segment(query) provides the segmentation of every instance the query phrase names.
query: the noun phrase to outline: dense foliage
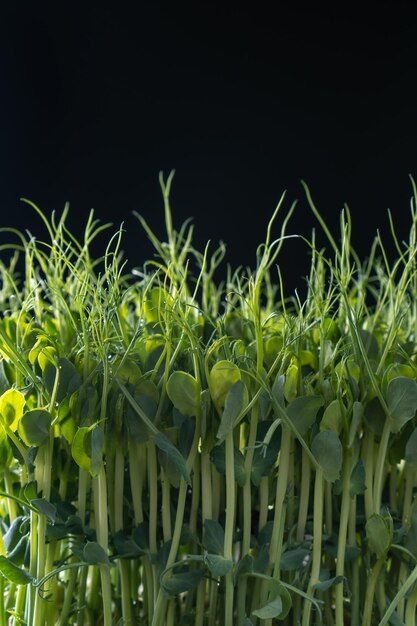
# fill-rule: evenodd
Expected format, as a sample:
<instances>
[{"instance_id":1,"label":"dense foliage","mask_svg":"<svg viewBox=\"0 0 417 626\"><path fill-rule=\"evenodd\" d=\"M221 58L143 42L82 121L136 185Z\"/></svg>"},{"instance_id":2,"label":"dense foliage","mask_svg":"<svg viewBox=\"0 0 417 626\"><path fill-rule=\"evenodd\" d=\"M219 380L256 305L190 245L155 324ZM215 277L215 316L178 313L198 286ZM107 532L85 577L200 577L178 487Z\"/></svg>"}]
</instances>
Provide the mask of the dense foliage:
<instances>
[{"instance_id":1,"label":"dense foliage","mask_svg":"<svg viewBox=\"0 0 417 626\"><path fill-rule=\"evenodd\" d=\"M312 208L329 241L331 256L307 241L312 257L306 301L284 298L276 259L285 241L289 210L277 239L271 238L283 198L268 225L265 243L258 248L256 270L229 270L226 282L216 286L213 276L224 255L224 247L202 253L192 247L192 227L186 224L174 231L168 197L172 176L163 187L168 242L161 243L145 221L138 216L157 253L155 259L128 274L120 258L121 230L112 238L102 259L90 258L91 241L104 229L90 214L83 241L77 241L66 227L67 211L48 220L37 208L51 239L45 243L13 230L19 242L2 247L13 252L9 263L1 263L0 324L0 624L38 626L111 624L162 626L303 625L415 625L417 598L417 359L417 210L412 199L410 242L400 245L393 233L399 259L391 266L378 236L364 264L351 247L351 225L348 209L342 213L340 244L332 237L306 191ZM24 260L19 277L17 259Z\"/></svg>"}]
</instances>

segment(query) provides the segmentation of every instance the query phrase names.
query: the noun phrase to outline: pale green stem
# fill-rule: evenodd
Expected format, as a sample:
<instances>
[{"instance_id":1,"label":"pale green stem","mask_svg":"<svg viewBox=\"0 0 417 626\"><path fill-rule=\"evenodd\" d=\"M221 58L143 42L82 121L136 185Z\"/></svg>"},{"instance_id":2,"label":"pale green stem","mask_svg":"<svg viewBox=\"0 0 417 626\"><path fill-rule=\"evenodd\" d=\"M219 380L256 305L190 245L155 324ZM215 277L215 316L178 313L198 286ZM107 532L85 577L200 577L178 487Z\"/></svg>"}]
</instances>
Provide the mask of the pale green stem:
<instances>
[{"instance_id":1,"label":"pale green stem","mask_svg":"<svg viewBox=\"0 0 417 626\"><path fill-rule=\"evenodd\" d=\"M373 491L374 503L374 513L380 514L382 496L384 472L389 439L391 432L390 424L388 418L386 418L380 442L378 447L378 451L375 466L374 487Z\"/></svg>"},{"instance_id":2,"label":"pale green stem","mask_svg":"<svg viewBox=\"0 0 417 626\"><path fill-rule=\"evenodd\" d=\"M348 526L350 505L351 499L349 490L350 486L350 478L352 466L352 454L350 450L345 450L345 461L343 469L342 482L342 499L340 515L340 520L338 536L337 558L336 567L336 576L344 576L345 570L345 559L347 532ZM344 594L344 585L343 582L335 586L336 626L344 626L344 606L343 602Z\"/></svg>"},{"instance_id":3,"label":"pale green stem","mask_svg":"<svg viewBox=\"0 0 417 626\"><path fill-rule=\"evenodd\" d=\"M376 586L379 576L381 569L385 563L386 555L384 554L379 558L374 565L368 578L365 595L365 600L363 612L362 622L362 626L371 626L372 622L372 618L374 605L374 599Z\"/></svg>"},{"instance_id":4,"label":"pale green stem","mask_svg":"<svg viewBox=\"0 0 417 626\"><path fill-rule=\"evenodd\" d=\"M310 485L311 475L311 465L308 457L304 450L302 450L301 473L301 485L299 497L299 504L297 526L296 537L297 543L302 543L304 540L309 504Z\"/></svg>"},{"instance_id":5,"label":"pale green stem","mask_svg":"<svg viewBox=\"0 0 417 626\"><path fill-rule=\"evenodd\" d=\"M235 483L234 460L234 453L233 430L227 434L226 439L226 515L224 541L224 557L229 560L233 560L233 538L235 519ZM224 626L233 626L233 597L234 593L233 582L233 574L231 570L225 577L225 613Z\"/></svg>"},{"instance_id":6,"label":"pale green stem","mask_svg":"<svg viewBox=\"0 0 417 626\"><path fill-rule=\"evenodd\" d=\"M313 540L312 563L309 582L307 590L308 595L314 595L314 587L319 581L322 554L321 548L322 540L323 514L324 486L323 470L319 467L316 471L314 494L314 507L313 530ZM310 623L310 618L312 603L307 601L304 606L302 622L302 626L308 626Z\"/></svg>"}]
</instances>

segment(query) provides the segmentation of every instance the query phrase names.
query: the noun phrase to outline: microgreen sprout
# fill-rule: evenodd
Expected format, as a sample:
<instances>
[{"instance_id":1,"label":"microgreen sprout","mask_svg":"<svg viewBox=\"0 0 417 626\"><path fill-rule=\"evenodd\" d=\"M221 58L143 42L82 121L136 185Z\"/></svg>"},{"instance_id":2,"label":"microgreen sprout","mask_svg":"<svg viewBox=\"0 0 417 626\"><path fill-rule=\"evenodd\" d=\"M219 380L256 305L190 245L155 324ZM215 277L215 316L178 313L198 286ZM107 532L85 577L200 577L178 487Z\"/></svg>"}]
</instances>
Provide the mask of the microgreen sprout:
<instances>
[{"instance_id":1,"label":"microgreen sprout","mask_svg":"<svg viewBox=\"0 0 417 626\"><path fill-rule=\"evenodd\" d=\"M124 226L112 233L101 257L93 258L90 246L112 225L99 223L91 211L81 241L67 228L68 207L49 218L27 199L48 233L45 241L8 227L0 230L9 241L1 246L0 285L0 623L9 626L86 626L122 624L129 626L195 626L383 626L388 623L415 626L417 599L417 354L416 189L414 180L409 241L400 243L391 213L388 218L397 258L391 261L379 231L364 262L354 251L352 219L347 205L341 213L339 237L331 233L304 183L306 197L329 249L318 247L319 233L302 237L311 256L305 296L284 294L286 250L293 235L287 234L295 204L284 214L284 194L268 223L264 242L256 249L256 270L228 268L225 281L216 285L215 275L227 252L223 242L215 251L209 242L202 253L193 247L193 226L187 221L176 231L169 203L173 174L161 179L167 239L163 242L141 215L136 216L155 249L155 257L129 272L122 253Z\"/></svg>"}]
</instances>

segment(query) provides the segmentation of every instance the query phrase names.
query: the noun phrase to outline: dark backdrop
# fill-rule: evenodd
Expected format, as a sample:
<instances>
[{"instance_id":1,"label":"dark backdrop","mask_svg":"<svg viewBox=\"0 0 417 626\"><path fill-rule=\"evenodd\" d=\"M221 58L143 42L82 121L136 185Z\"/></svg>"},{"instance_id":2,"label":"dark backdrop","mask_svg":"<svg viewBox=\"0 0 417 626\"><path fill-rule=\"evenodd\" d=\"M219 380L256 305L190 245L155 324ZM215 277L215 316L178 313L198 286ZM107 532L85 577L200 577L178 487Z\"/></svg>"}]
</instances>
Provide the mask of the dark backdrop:
<instances>
[{"instance_id":1,"label":"dark backdrop","mask_svg":"<svg viewBox=\"0 0 417 626\"><path fill-rule=\"evenodd\" d=\"M70 224L78 234L92 206L100 219L113 221L116 227L124 220L127 231L124 244L130 265L140 265L152 252L131 211L140 211L162 236L162 196L158 185L158 171L176 169L172 198L174 221L178 227L187 216L194 216L197 245L221 239L228 244L227 260L233 265L254 265L256 247L262 240L267 222L283 190L287 189L287 208L295 197L300 201L288 231L309 236L314 223L299 180L305 178L318 205L336 234L340 210L347 201L353 216L353 239L360 254L365 257L377 227L389 239L387 208L392 208L400 237L405 237L409 223L410 172L417 176L416 108L417 20L413 4L380 3L371 15L337 2L332 10L311 2L309 8L296 3L276 3L273 13L266 3L253 5L204 2L159 3L155 1L134 3L108 8L87 3L80 12L61 2L58 9L42 7L42 3L10 3L1 7L0 28L0 203L1 225L27 228L40 237L43 232L41 222L18 198L29 197L48 214L54 209L60 211L67 200L71 203ZM281 264L288 287L298 286L309 265L306 246L293 242L282 251Z\"/></svg>"}]
</instances>

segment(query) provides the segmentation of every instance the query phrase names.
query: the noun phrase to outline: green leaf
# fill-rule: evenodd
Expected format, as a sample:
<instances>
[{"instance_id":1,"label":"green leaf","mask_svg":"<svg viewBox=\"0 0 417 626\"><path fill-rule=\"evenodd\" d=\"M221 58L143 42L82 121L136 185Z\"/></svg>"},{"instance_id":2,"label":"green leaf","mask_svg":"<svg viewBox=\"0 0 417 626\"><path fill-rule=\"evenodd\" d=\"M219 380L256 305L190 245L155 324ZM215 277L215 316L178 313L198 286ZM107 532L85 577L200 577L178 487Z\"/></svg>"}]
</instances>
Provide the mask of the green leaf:
<instances>
[{"instance_id":1,"label":"green leaf","mask_svg":"<svg viewBox=\"0 0 417 626\"><path fill-rule=\"evenodd\" d=\"M283 607L282 601L279 595L263 607L259 609L252 611L252 614L260 619L264 620L269 619L276 618L281 615Z\"/></svg>"},{"instance_id":2,"label":"green leaf","mask_svg":"<svg viewBox=\"0 0 417 626\"><path fill-rule=\"evenodd\" d=\"M149 429L142 419L131 405L127 404L125 411L125 415L129 436L135 441L139 443L146 443L149 439ZM157 409L157 404L154 398L143 394L134 394L133 399L147 417L153 422L154 421Z\"/></svg>"},{"instance_id":3,"label":"green leaf","mask_svg":"<svg viewBox=\"0 0 417 626\"><path fill-rule=\"evenodd\" d=\"M417 468L417 426L411 434L407 442L405 450L405 460L412 468Z\"/></svg>"},{"instance_id":4,"label":"green leaf","mask_svg":"<svg viewBox=\"0 0 417 626\"><path fill-rule=\"evenodd\" d=\"M338 435L339 435L343 427L344 420L339 399L335 399L327 406L325 410L322 418L320 422L320 430L329 430L333 431Z\"/></svg>"},{"instance_id":5,"label":"green leaf","mask_svg":"<svg viewBox=\"0 0 417 626\"><path fill-rule=\"evenodd\" d=\"M227 394L233 385L242 377L239 369L232 361L222 360L216 363L211 370L208 380L209 388L212 399L219 415L222 414L225 404Z\"/></svg>"},{"instance_id":6,"label":"green leaf","mask_svg":"<svg viewBox=\"0 0 417 626\"><path fill-rule=\"evenodd\" d=\"M22 393L14 389L9 389L0 396L0 420L14 432L17 430L19 422L23 414L23 408L25 404L25 399Z\"/></svg>"},{"instance_id":7,"label":"green leaf","mask_svg":"<svg viewBox=\"0 0 417 626\"><path fill-rule=\"evenodd\" d=\"M146 522L141 522L133 531L133 539L135 543L143 553L149 552L149 524Z\"/></svg>"},{"instance_id":8,"label":"green leaf","mask_svg":"<svg viewBox=\"0 0 417 626\"><path fill-rule=\"evenodd\" d=\"M292 359L291 363L287 369L285 376L285 380L283 388L284 397L289 403L295 400L297 396L298 392L299 378L299 369L297 364L297 360Z\"/></svg>"},{"instance_id":9,"label":"green leaf","mask_svg":"<svg viewBox=\"0 0 417 626\"><path fill-rule=\"evenodd\" d=\"M378 397L376 396L368 402L364 408L364 418L366 426L372 431L379 440L381 438L386 417L384 409Z\"/></svg>"},{"instance_id":10,"label":"green leaf","mask_svg":"<svg viewBox=\"0 0 417 626\"><path fill-rule=\"evenodd\" d=\"M389 413L391 421L391 430L395 433L399 432L406 422L413 418L417 410L417 384L416 380L404 377L398 377L391 380L387 388L387 392L386 396Z\"/></svg>"},{"instance_id":11,"label":"green leaf","mask_svg":"<svg viewBox=\"0 0 417 626\"><path fill-rule=\"evenodd\" d=\"M225 575L230 572L233 566L233 560L225 559L223 556L215 554L207 554L204 559L205 562L208 568L213 575L221 577Z\"/></svg>"},{"instance_id":12,"label":"green leaf","mask_svg":"<svg viewBox=\"0 0 417 626\"><path fill-rule=\"evenodd\" d=\"M168 454L160 449L158 451L158 461L160 465L164 471L166 480L168 480L173 487L177 489L179 488L181 479L181 475L176 466L173 462ZM164 433L169 440L170 440L171 444L175 446L177 441L178 429L172 427L170 428L165 428Z\"/></svg>"},{"instance_id":13,"label":"green leaf","mask_svg":"<svg viewBox=\"0 0 417 626\"><path fill-rule=\"evenodd\" d=\"M113 534L113 540L114 548L118 556L121 558L129 559L136 558L144 554L144 553L134 540L126 535L126 534L122 529Z\"/></svg>"},{"instance_id":14,"label":"green leaf","mask_svg":"<svg viewBox=\"0 0 417 626\"><path fill-rule=\"evenodd\" d=\"M188 373L181 371L176 371L171 374L168 380L166 387L167 394L174 406L185 416L194 416L197 414L200 403L200 396L199 387L196 379Z\"/></svg>"},{"instance_id":15,"label":"green leaf","mask_svg":"<svg viewBox=\"0 0 417 626\"><path fill-rule=\"evenodd\" d=\"M288 550L283 553L281 558L280 567L281 571L291 571L301 569L303 566L306 558L311 554L310 550L303 548L295 548L297 549Z\"/></svg>"},{"instance_id":16,"label":"green leaf","mask_svg":"<svg viewBox=\"0 0 417 626\"><path fill-rule=\"evenodd\" d=\"M40 513L44 515L53 523L56 521L57 513L56 507L45 499L42 498L31 499L30 504L37 509Z\"/></svg>"},{"instance_id":17,"label":"green leaf","mask_svg":"<svg viewBox=\"0 0 417 626\"><path fill-rule=\"evenodd\" d=\"M162 432L158 432L154 437L154 441L156 446L161 450L166 453L172 463L179 472L186 482L190 482L190 476L186 466L186 462L184 458L176 447L171 442Z\"/></svg>"},{"instance_id":18,"label":"green leaf","mask_svg":"<svg viewBox=\"0 0 417 626\"><path fill-rule=\"evenodd\" d=\"M28 572L18 567L7 558L4 556L0 556L0 573L9 581L18 585L26 585L30 583L34 580L33 576Z\"/></svg>"},{"instance_id":19,"label":"green leaf","mask_svg":"<svg viewBox=\"0 0 417 626\"><path fill-rule=\"evenodd\" d=\"M253 571L253 558L250 554L246 554L244 557L239 560L236 566L234 574L234 584L235 586L239 577L245 574L252 573Z\"/></svg>"},{"instance_id":20,"label":"green leaf","mask_svg":"<svg viewBox=\"0 0 417 626\"><path fill-rule=\"evenodd\" d=\"M392 530L384 517L378 514L373 514L367 521L365 526L366 534L368 542L368 546L371 552L375 553L378 558L387 553L393 540Z\"/></svg>"},{"instance_id":21,"label":"green leaf","mask_svg":"<svg viewBox=\"0 0 417 626\"><path fill-rule=\"evenodd\" d=\"M61 358L58 360L59 376L58 388L56 398L57 402L61 402L64 398L69 397L82 385L82 379L75 367L67 358ZM55 384L56 368L53 364L48 364L44 372L45 387L51 395Z\"/></svg>"},{"instance_id":22,"label":"green leaf","mask_svg":"<svg viewBox=\"0 0 417 626\"><path fill-rule=\"evenodd\" d=\"M204 570L198 570L194 569L190 571L188 568L184 571L174 573L172 567L162 573L160 581L161 587L169 596L176 596L196 588L205 575Z\"/></svg>"},{"instance_id":23,"label":"green leaf","mask_svg":"<svg viewBox=\"0 0 417 626\"><path fill-rule=\"evenodd\" d=\"M17 516L13 521L7 531L3 536L3 540L6 551L8 553L14 549L14 548L20 540L22 536L20 529L25 518L22 516Z\"/></svg>"},{"instance_id":24,"label":"green leaf","mask_svg":"<svg viewBox=\"0 0 417 626\"><path fill-rule=\"evenodd\" d=\"M87 471L91 472L91 467L90 452L88 443L88 439L90 436L90 428L86 427L83 427L78 429L73 439L71 447L71 451L73 458L79 467Z\"/></svg>"},{"instance_id":25,"label":"green leaf","mask_svg":"<svg viewBox=\"0 0 417 626\"><path fill-rule=\"evenodd\" d=\"M84 561L91 565L103 564L110 565L110 561L106 552L102 546L95 542L89 541L85 545L83 551L83 557Z\"/></svg>"},{"instance_id":26,"label":"green leaf","mask_svg":"<svg viewBox=\"0 0 417 626\"><path fill-rule=\"evenodd\" d=\"M314 585L314 589L318 590L319 591L324 591L328 589L333 586L337 585L343 582L344 578L343 576L337 576L332 578L328 578Z\"/></svg>"},{"instance_id":27,"label":"green leaf","mask_svg":"<svg viewBox=\"0 0 417 626\"><path fill-rule=\"evenodd\" d=\"M291 609L292 603L291 597L288 591L283 584L278 581L273 579L268 576L260 574L254 574L258 578L268 581L271 591L270 593L272 597L268 603L262 607L252 612L253 615L261 619L270 619L277 618L281 620L285 619Z\"/></svg>"},{"instance_id":28,"label":"green leaf","mask_svg":"<svg viewBox=\"0 0 417 626\"><path fill-rule=\"evenodd\" d=\"M332 431L320 431L313 440L311 448L311 451L323 471L324 477L328 482L333 482L339 478L343 460L343 449L339 437Z\"/></svg>"},{"instance_id":29,"label":"green leaf","mask_svg":"<svg viewBox=\"0 0 417 626\"><path fill-rule=\"evenodd\" d=\"M146 292L146 298L143 303L143 308L147 323L148 322L158 322L160 318L161 313L171 309L173 304L173 300L169 293L162 287L154 287Z\"/></svg>"},{"instance_id":30,"label":"green leaf","mask_svg":"<svg viewBox=\"0 0 417 626\"><path fill-rule=\"evenodd\" d=\"M278 374L275 379L274 383L272 387L272 393L273 397L277 404L283 408L285 407L284 389L285 381L285 374Z\"/></svg>"},{"instance_id":31,"label":"green leaf","mask_svg":"<svg viewBox=\"0 0 417 626\"><path fill-rule=\"evenodd\" d=\"M35 447L43 445L48 439L50 432L52 420L52 416L48 411L40 409L35 409L27 412L23 415L19 423L18 428L19 435L26 445Z\"/></svg>"},{"instance_id":32,"label":"green leaf","mask_svg":"<svg viewBox=\"0 0 417 626\"><path fill-rule=\"evenodd\" d=\"M101 466L103 462L104 442L104 434L103 429L99 426L95 426L91 431L91 438L90 442L91 448L91 471L92 476L97 476L100 470Z\"/></svg>"},{"instance_id":33,"label":"green leaf","mask_svg":"<svg viewBox=\"0 0 417 626\"><path fill-rule=\"evenodd\" d=\"M323 404L323 398L319 396L309 395L301 396L294 399L287 407L286 411L288 416L300 434L302 437L314 423L319 410Z\"/></svg>"},{"instance_id":34,"label":"green leaf","mask_svg":"<svg viewBox=\"0 0 417 626\"><path fill-rule=\"evenodd\" d=\"M251 478L252 482L255 486L259 486L261 481L262 477L270 475L273 467L277 460L280 448L281 440L281 428L276 428L268 444L260 446L256 448L253 457L251 469ZM264 441L269 429L274 422L269 420L267 421L259 422L257 428L256 442L260 442Z\"/></svg>"},{"instance_id":35,"label":"green leaf","mask_svg":"<svg viewBox=\"0 0 417 626\"><path fill-rule=\"evenodd\" d=\"M220 523L216 521L206 519L204 522L203 545L209 554L223 555L224 551L224 530Z\"/></svg>"},{"instance_id":36,"label":"green leaf","mask_svg":"<svg viewBox=\"0 0 417 626\"><path fill-rule=\"evenodd\" d=\"M104 434L102 428L97 425L89 427L83 427L78 429L73 439L71 447L72 456L79 467L87 471L94 477L98 475L103 461L104 441Z\"/></svg>"},{"instance_id":37,"label":"green leaf","mask_svg":"<svg viewBox=\"0 0 417 626\"><path fill-rule=\"evenodd\" d=\"M235 479L238 485L242 487L245 485L246 480L246 476L244 464L244 456L236 446L234 446L234 465ZM220 444L215 446L214 447L211 452L210 458L219 473L225 475L226 471L225 448L225 441Z\"/></svg>"},{"instance_id":38,"label":"green leaf","mask_svg":"<svg viewBox=\"0 0 417 626\"><path fill-rule=\"evenodd\" d=\"M365 467L361 458L359 460L353 469L351 473L350 480L350 486L349 491L352 498L357 495L365 493L366 487L366 476Z\"/></svg>"},{"instance_id":39,"label":"green leaf","mask_svg":"<svg viewBox=\"0 0 417 626\"><path fill-rule=\"evenodd\" d=\"M4 394L9 388L10 390L10 384L7 377L5 370L5 363L4 359L0 359L0 394Z\"/></svg>"},{"instance_id":40,"label":"green leaf","mask_svg":"<svg viewBox=\"0 0 417 626\"><path fill-rule=\"evenodd\" d=\"M349 432L349 436L348 447L351 448L353 444L364 413L364 408L361 402L355 401L352 408L352 417Z\"/></svg>"},{"instance_id":41,"label":"green leaf","mask_svg":"<svg viewBox=\"0 0 417 626\"><path fill-rule=\"evenodd\" d=\"M245 384L240 379L237 382L233 384L226 396L224 410L220 421L220 425L217 434L218 439L223 440L228 433L232 431L237 418L244 413L248 403L248 392Z\"/></svg>"}]
</instances>

